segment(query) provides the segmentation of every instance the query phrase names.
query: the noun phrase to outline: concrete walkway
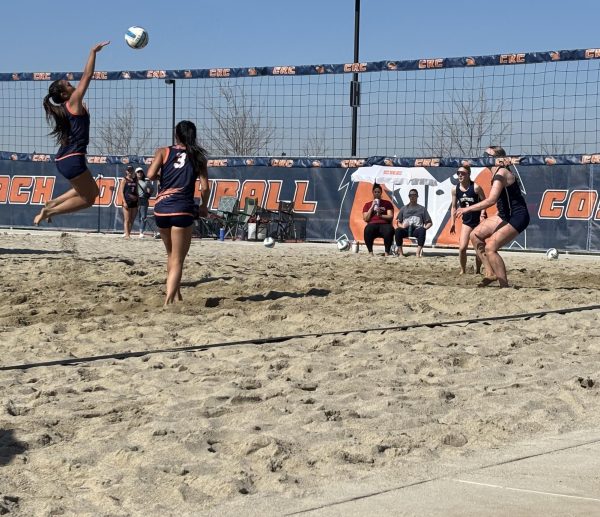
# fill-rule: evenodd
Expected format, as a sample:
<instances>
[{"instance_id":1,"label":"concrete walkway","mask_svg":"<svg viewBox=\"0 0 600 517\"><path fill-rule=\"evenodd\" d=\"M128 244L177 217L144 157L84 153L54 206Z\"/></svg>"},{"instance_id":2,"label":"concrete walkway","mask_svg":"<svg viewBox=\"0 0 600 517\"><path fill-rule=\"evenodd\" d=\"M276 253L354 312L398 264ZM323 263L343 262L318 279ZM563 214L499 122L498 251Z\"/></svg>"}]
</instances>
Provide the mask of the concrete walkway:
<instances>
[{"instance_id":1,"label":"concrete walkway","mask_svg":"<svg viewBox=\"0 0 600 517\"><path fill-rule=\"evenodd\" d=\"M365 483L327 487L323 494L309 499L268 498L260 497L221 507L209 515L297 515L311 517L397 516L512 516L600 516L600 429L589 432L580 431L514 445L497 450L483 452L474 457L460 458L442 465L428 466L411 480L399 475L401 481L394 485L391 479L377 481L375 478Z\"/></svg>"}]
</instances>

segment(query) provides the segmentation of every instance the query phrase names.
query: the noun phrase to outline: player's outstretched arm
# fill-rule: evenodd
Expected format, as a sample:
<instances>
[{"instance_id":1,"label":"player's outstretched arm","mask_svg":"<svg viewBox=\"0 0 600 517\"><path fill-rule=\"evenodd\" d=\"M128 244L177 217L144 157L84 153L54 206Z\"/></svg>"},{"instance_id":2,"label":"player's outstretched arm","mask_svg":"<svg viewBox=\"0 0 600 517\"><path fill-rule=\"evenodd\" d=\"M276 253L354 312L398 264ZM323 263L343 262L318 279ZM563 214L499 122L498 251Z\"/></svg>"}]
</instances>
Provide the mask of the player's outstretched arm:
<instances>
[{"instance_id":1,"label":"player's outstretched arm","mask_svg":"<svg viewBox=\"0 0 600 517\"><path fill-rule=\"evenodd\" d=\"M83 73L82 77L72 94L69 100L69 107L72 108L75 113L81 113L83 110L83 98L89 86L95 70L95 62L97 53L110 43L110 41L105 41L95 45L90 51Z\"/></svg>"}]
</instances>

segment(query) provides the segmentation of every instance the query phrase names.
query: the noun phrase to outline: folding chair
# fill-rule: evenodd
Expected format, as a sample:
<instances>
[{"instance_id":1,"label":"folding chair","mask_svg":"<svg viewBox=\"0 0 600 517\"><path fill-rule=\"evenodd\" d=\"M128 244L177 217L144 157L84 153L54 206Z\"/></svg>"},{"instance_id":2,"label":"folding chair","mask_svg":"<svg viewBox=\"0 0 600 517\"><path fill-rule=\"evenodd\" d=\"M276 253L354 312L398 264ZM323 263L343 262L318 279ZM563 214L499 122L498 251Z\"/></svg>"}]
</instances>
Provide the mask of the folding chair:
<instances>
[{"instance_id":1,"label":"folding chair","mask_svg":"<svg viewBox=\"0 0 600 517\"><path fill-rule=\"evenodd\" d=\"M214 215L209 213L206 217L200 217L200 207L202 202L201 198L194 198L195 205L194 210L194 224L193 237L201 238L209 238L218 239L219 227L217 220Z\"/></svg>"},{"instance_id":2,"label":"folding chair","mask_svg":"<svg viewBox=\"0 0 600 517\"><path fill-rule=\"evenodd\" d=\"M246 197L243 210L238 212L237 214L236 231L235 229L236 235L242 235L242 239L247 238L248 232L248 225L251 219L256 216L258 204L257 198Z\"/></svg>"},{"instance_id":3,"label":"folding chair","mask_svg":"<svg viewBox=\"0 0 600 517\"><path fill-rule=\"evenodd\" d=\"M273 222L277 213L266 209L265 208L257 207L256 212L256 240L261 240L271 235L270 229Z\"/></svg>"},{"instance_id":4,"label":"folding chair","mask_svg":"<svg viewBox=\"0 0 600 517\"><path fill-rule=\"evenodd\" d=\"M236 237L238 214L238 198L235 196L221 196L218 207L214 216L221 228L224 228L225 232L225 237L230 236L234 241Z\"/></svg>"},{"instance_id":5,"label":"folding chair","mask_svg":"<svg viewBox=\"0 0 600 517\"><path fill-rule=\"evenodd\" d=\"M275 229L271 234L275 239L281 242L292 239L297 240L296 236L294 214L294 201L280 201L276 219L273 221L276 225Z\"/></svg>"},{"instance_id":6,"label":"folding chair","mask_svg":"<svg viewBox=\"0 0 600 517\"><path fill-rule=\"evenodd\" d=\"M219 227L219 223L217 218L212 217L198 217L195 221L195 227L193 235L199 238L209 238L218 239Z\"/></svg>"}]
</instances>

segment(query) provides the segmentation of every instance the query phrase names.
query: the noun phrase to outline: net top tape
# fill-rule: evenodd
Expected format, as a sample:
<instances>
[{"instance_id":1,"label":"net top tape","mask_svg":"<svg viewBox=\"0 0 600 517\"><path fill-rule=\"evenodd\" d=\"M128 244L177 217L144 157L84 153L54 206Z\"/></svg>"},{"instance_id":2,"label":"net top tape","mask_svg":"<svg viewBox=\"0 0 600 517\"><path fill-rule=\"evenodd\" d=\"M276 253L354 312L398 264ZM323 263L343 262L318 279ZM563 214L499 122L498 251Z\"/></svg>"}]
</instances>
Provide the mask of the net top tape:
<instances>
[{"instance_id":1,"label":"net top tape","mask_svg":"<svg viewBox=\"0 0 600 517\"><path fill-rule=\"evenodd\" d=\"M208 167L255 167L306 168L356 168L364 166L379 165L391 167L458 167L467 163L474 167L502 165L538 166L543 165L551 166L560 165L600 165L600 154L567 154L565 155L541 155L511 156L500 158L462 158L458 157L438 158L405 158L378 156L363 158L352 157L348 158L286 157L235 157L209 158ZM152 162L153 156L113 156L87 155L87 161L89 165L98 164L123 165L129 164L147 166ZM17 153L0 151L0 160L39 162L54 162L54 154Z\"/></svg>"},{"instance_id":2,"label":"net top tape","mask_svg":"<svg viewBox=\"0 0 600 517\"><path fill-rule=\"evenodd\" d=\"M111 71L97 71L94 75L95 80L136 80L159 79L215 79L266 76L294 76L395 71L400 72L454 68L463 68L491 66L506 66L552 62L600 59L600 48L584 49L515 53L447 58L427 58L412 60L388 60L373 62L335 64L264 66L258 67L195 69L173 70ZM83 72L13 72L11 73L0 73L0 81L52 81L65 78L69 80L79 80Z\"/></svg>"}]
</instances>

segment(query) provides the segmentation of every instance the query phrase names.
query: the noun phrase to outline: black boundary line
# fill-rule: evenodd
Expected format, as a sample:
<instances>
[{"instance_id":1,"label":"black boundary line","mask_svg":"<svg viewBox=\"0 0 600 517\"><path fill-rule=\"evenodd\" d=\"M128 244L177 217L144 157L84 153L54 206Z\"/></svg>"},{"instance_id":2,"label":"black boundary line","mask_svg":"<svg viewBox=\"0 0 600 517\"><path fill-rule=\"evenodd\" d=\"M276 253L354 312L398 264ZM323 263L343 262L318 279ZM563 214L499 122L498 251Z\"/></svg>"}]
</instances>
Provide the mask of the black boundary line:
<instances>
[{"instance_id":1,"label":"black boundary line","mask_svg":"<svg viewBox=\"0 0 600 517\"><path fill-rule=\"evenodd\" d=\"M304 509L284 514L286 516L298 515L361 500L412 487L450 478L455 476L474 473L482 470L517 462L537 457L545 456L554 453L600 443L600 439L596 439L590 441L544 451L497 462L455 473L450 475L446 474L423 480L418 481L365 494Z\"/></svg>"},{"instance_id":2,"label":"black boundary line","mask_svg":"<svg viewBox=\"0 0 600 517\"><path fill-rule=\"evenodd\" d=\"M141 351L125 352L77 358L69 358L33 363L27 363L14 365L0 366L0 371L19 370L25 370L38 367L87 363L109 359L122 359L164 353L202 351L214 348L222 348L232 346L274 344L282 343L294 339L341 335L345 336L350 334L359 333L398 331L404 331L417 328L432 328L463 324L485 323L495 321L518 319L527 319L541 317L552 314L565 314L577 312L596 310L600 309L600 305L585 306L542 311L509 315L487 317L414 324L396 326L334 331L283 336L277 336L265 338L198 345Z\"/></svg>"}]
</instances>

